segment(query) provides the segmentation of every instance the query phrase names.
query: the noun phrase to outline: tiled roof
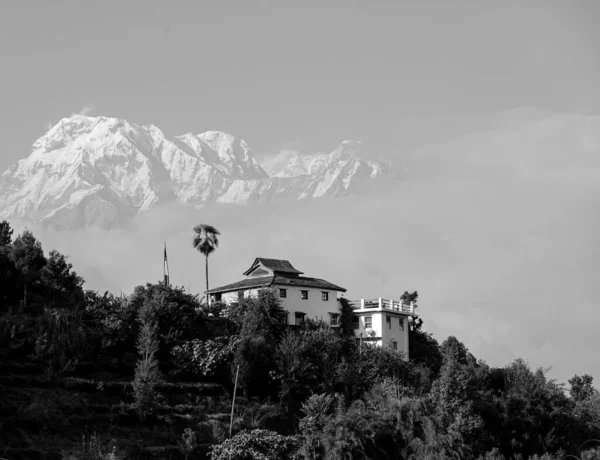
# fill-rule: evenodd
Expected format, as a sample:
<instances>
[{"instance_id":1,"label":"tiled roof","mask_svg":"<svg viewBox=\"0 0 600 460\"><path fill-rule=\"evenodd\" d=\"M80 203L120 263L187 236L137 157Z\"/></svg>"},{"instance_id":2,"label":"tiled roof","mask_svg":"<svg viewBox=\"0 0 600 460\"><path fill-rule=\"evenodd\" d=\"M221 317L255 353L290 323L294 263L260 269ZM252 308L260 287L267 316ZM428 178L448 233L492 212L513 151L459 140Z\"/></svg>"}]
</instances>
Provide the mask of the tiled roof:
<instances>
[{"instance_id":1,"label":"tiled roof","mask_svg":"<svg viewBox=\"0 0 600 460\"><path fill-rule=\"evenodd\" d=\"M205 292L209 294L212 293L223 292L238 291L242 290L258 288L262 287L269 286L273 280L274 276L270 275L269 276L244 279L240 281L216 288L211 289Z\"/></svg>"},{"instance_id":2,"label":"tiled roof","mask_svg":"<svg viewBox=\"0 0 600 460\"><path fill-rule=\"evenodd\" d=\"M320 279L304 277L292 278L283 277L279 276L274 276L273 284L290 286L307 287L338 291L342 292L346 292L346 289L324 280Z\"/></svg>"},{"instance_id":3,"label":"tiled roof","mask_svg":"<svg viewBox=\"0 0 600 460\"><path fill-rule=\"evenodd\" d=\"M288 260L284 260L263 258L256 258L251 267L243 274L246 275L259 263L272 270L275 272L288 273L299 274L304 273L294 268Z\"/></svg>"},{"instance_id":4,"label":"tiled roof","mask_svg":"<svg viewBox=\"0 0 600 460\"><path fill-rule=\"evenodd\" d=\"M346 292L346 289L321 279L302 277L292 278L276 276L269 276L253 278L249 278L230 284L206 291L207 294L246 290L267 287L273 285L307 287L344 292Z\"/></svg>"}]
</instances>

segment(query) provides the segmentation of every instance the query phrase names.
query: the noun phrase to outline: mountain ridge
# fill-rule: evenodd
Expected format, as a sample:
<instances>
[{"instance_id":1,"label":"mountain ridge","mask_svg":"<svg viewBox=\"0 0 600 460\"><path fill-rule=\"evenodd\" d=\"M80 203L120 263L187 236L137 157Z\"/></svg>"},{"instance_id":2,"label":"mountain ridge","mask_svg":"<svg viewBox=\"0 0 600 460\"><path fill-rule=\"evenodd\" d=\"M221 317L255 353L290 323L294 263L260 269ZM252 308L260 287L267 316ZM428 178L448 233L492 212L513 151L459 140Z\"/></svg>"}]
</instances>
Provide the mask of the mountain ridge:
<instances>
[{"instance_id":1,"label":"mountain ridge","mask_svg":"<svg viewBox=\"0 0 600 460\"><path fill-rule=\"evenodd\" d=\"M385 176L393 176L391 164L359 158L358 153L362 146L359 141L344 141L330 153L305 154L295 151L284 151L259 164L246 141L224 131L212 131L168 137L156 125L139 125L123 119L98 116L73 115L62 119L34 142L30 155L10 166L0 177L0 218L17 218L58 228L86 227L94 225L108 228L163 203L174 202L196 207L211 203L248 204L282 200L293 200L341 195L352 192L364 182Z\"/></svg>"}]
</instances>

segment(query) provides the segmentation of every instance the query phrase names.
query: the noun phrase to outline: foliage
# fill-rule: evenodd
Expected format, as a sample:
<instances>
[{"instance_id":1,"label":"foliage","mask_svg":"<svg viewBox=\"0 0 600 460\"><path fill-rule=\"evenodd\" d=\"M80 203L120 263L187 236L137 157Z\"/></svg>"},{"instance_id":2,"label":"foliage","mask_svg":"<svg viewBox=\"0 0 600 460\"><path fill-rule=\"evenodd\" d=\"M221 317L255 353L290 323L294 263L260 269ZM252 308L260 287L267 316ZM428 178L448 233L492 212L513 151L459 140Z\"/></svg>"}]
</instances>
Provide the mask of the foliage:
<instances>
[{"instance_id":1,"label":"foliage","mask_svg":"<svg viewBox=\"0 0 600 460\"><path fill-rule=\"evenodd\" d=\"M96 336L103 354L115 357L121 361L126 350L134 348L139 326L137 319L137 310L139 306L130 302L125 297L117 297L107 292L101 295L94 291L86 291L84 297L84 316L86 323Z\"/></svg>"},{"instance_id":2,"label":"foliage","mask_svg":"<svg viewBox=\"0 0 600 460\"><path fill-rule=\"evenodd\" d=\"M227 310L227 305L222 302L213 302L211 303L206 303L202 304L200 308L203 314L207 316L220 317L224 317Z\"/></svg>"},{"instance_id":3,"label":"foliage","mask_svg":"<svg viewBox=\"0 0 600 460\"><path fill-rule=\"evenodd\" d=\"M117 450L116 446L113 441L107 445L103 444L99 436L94 432L88 439L83 435L81 445L77 450L63 454L64 460L119 460L124 458Z\"/></svg>"},{"instance_id":4,"label":"foliage","mask_svg":"<svg viewBox=\"0 0 600 460\"><path fill-rule=\"evenodd\" d=\"M42 316L37 318L37 330L34 353L37 360L46 361L52 369L59 369L63 370L74 365L89 352L89 337L83 321L82 315L77 311L53 308L45 308Z\"/></svg>"},{"instance_id":5,"label":"foliage","mask_svg":"<svg viewBox=\"0 0 600 460\"><path fill-rule=\"evenodd\" d=\"M410 293L406 291L401 295L400 299L402 303L407 303L416 302L418 298L418 292L416 291Z\"/></svg>"},{"instance_id":6,"label":"foliage","mask_svg":"<svg viewBox=\"0 0 600 460\"><path fill-rule=\"evenodd\" d=\"M483 420L474 410L474 405L480 396L479 391L482 386L482 379L479 365L463 344L454 337L449 337L442 345L443 362L439 377L433 384L430 395L432 402L436 408L435 419L430 422L436 424L452 437L460 439L473 434L483 426ZM485 368L482 373L485 375Z\"/></svg>"},{"instance_id":7,"label":"foliage","mask_svg":"<svg viewBox=\"0 0 600 460\"><path fill-rule=\"evenodd\" d=\"M409 344L409 356L412 362L422 364L431 370L434 377L438 376L442 363L442 357L439 345L437 341L431 334L422 330L423 320L417 316L412 316L409 321L409 331L410 335Z\"/></svg>"},{"instance_id":8,"label":"foliage","mask_svg":"<svg viewBox=\"0 0 600 460\"><path fill-rule=\"evenodd\" d=\"M278 299L272 290L266 289L259 291L257 298L251 298L243 301L247 309L243 319L240 334L240 339L234 357L234 365L239 367L239 384L250 393L265 396L273 393L271 382L270 371L275 368L275 349L286 327L284 323L285 314Z\"/></svg>"},{"instance_id":9,"label":"foliage","mask_svg":"<svg viewBox=\"0 0 600 460\"><path fill-rule=\"evenodd\" d=\"M46 296L52 305L72 307L82 305L84 298L84 293L82 287L85 281L72 270L72 264L67 262L65 256L61 254L57 251L53 250L49 254L46 265L41 270L40 275L40 279L49 292Z\"/></svg>"},{"instance_id":10,"label":"foliage","mask_svg":"<svg viewBox=\"0 0 600 460\"><path fill-rule=\"evenodd\" d=\"M344 393L347 401L351 401L359 398L367 391L387 377L392 377L398 379L403 376L406 365L402 353L394 350L390 347L381 347L367 343L363 343L362 346L354 349L352 355L347 359L340 363L338 370L338 377L344 388Z\"/></svg>"},{"instance_id":11,"label":"foliage","mask_svg":"<svg viewBox=\"0 0 600 460\"><path fill-rule=\"evenodd\" d=\"M197 447L197 438L195 433L191 428L186 428L179 443L179 448L180 452L184 455L185 459L187 460L188 456L194 452Z\"/></svg>"},{"instance_id":12,"label":"foliage","mask_svg":"<svg viewBox=\"0 0 600 460\"><path fill-rule=\"evenodd\" d=\"M186 293L184 289L170 286L160 282L156 284L148 284L136 287L129 300L130 307L135 311L139 311L145 305L151 304L157 330L156 330L159 347L157 354L158 359L163 363L168 370L171 366L169 362L173 348L186 342L204 336L207 332L204 317L200 310L200 305L196 297Z\"/></svg>"},{"instance_id":13,"label":"foliage","mask_svg":"<svg viewBox=\"0 0 600 460\"><path fill-rule=\"evenodd\" d=\"M6 246L11 244L12 242L12 236L14 231L13 230L9 223L5 220L4 220L0 222L0 246Z\"/></svg>"},{"instance_id":14,"label":"foliage","mask_svg":"<svg viewBox=\"0 0 600 460\"><path fill-rule=\"evenodd\" d=\"M156 315L155 304L151 302L143 305L139 312L140 329L137 344L137 348L139 355L139 359L135 370L134 379L132 384L134 397L134 406L142 420L153 414L157 406L162 401L158 393L155 388L162 380L158 365L158 360L156 356L159 345L156 337L158 329L156 325Z\"/></svg>"},{"instance_id":15,"label":"foliage","mask_svg":"<svg viewBox=\"0 0 600 460\"><path fill-rule=\"evenodd\" d=\"M209 291L208 259L209 255L213 253L218 246L219 242L218 236L221 234L215 227L207 224L199 224L193 228L194 233L193 242L193 247L198 251L205 256L206 286L206 290Z\"/></svg>"},{"instance_id":16,"label":"foliage","mask_svg":"<svg viewBox=\"0 0 600 460\"><path fill-rule=\"evenodd\" d=\"M576 375L567 382L571 385L570 392L571 397L575 401L582 401L588 399L594 395L594 389L592 385L593 381L593 377L585 373L583 376Z\"/></svg>"},{"instance_id":17,"label":"foliage","mask_svg":"<svg viewBox=\"0 0 600 460\"><path fill-rule=\"evenodd\" d=\"M300 421L299 430L302 435L302 442L299 451L301 457L307 459L312 459L323 458L325 451L321 438L321 434L327 424L331 421L334 403L333 396L326 394L314 394L303 403L301 410L304 416Z\"/></svg>"},{"instance_id":18,"label":"foliage","mask_svg":"<svg viewBox=\"0 0 600 460\"><path fill-rule=\"evenodd\" d=\"M197 376L213 377L219 373L232 359L237 345L239 341L239 337L234 335L229 337L223 336L208 340L194 339L175 346L171 352L172 354L174 367L172 371L172 375L189 374Z\"/></svg>"},{"instance_id":19,"label":"foliage","mask_svg":"<svg viewBox=\"0 0 600 460\"><path fill-rule=\"evenodd\" d=\"M271 431L257 429L250 431L243 431L219 445L213 446L210 456L211 460L264 460L289 459L295 451L297 447L297 440L293 437L283 436Z\"/></svg>"},{"instance_id":20,"label":"foliage","mask_svg":"<svg viewBox=\"0 0 600 460\"><path fill-rule=\"evenodd\" d=\"M354 338L354 326L353 326L355 317L354 310L347 299L343 297L339 298L340 308L340 312L339 329L342 336L347 337Z\"/></svg>"}]
</instances>

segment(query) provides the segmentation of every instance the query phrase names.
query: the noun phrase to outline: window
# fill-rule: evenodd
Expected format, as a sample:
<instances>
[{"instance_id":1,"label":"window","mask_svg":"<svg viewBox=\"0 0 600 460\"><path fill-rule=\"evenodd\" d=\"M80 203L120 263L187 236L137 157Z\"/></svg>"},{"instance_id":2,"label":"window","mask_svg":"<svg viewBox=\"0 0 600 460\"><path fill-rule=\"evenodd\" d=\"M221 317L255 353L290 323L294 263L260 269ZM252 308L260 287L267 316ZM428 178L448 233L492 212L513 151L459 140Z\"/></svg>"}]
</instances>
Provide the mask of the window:
<instances>
[{"instance_id":1,"label":"window","mask_svg":"<svg viewBox=\"0 0 600 460\"><path fill-rule=\"evenodd\" d=\"M399 326L401 330L404 330L404 320L403 318L399 318Z\"/></svg>"},{"instance_id":2,"label":"window","mask_svg":"<svg viewBox=\"0 0 600 460\"><path fill-rule=\"evenodd\" d=\"M327 292L322 292L322 301L328 301L329 299L329 293Z\"/></svg>"},{"instance_id":3,"label":"window","mask_svg":"<svg viewBox=\"0 0 600 460\"><path fill-rule=\"evenodd\" d=\"M213 300L216 302L221 302L222 300L222 293L216 293L215 295L214 293Z\"/></svg>"},{"instance_id":4,"label":"window","mask_svg":"<svg viewBox=\"0 0 600 460\"><path fill-rule=\"evenodd\" d=\"M391 329L392 326L391 321L391 317L388 315L386 315L386 322L388 326L388 329Z\"/></svg>"},{"instance_id":5,"label":"window","mask_svg":"<svg viewBox=\"0 0 600 460\"><path fill-rule=\"evenodd\" d=\"M359 317L354 315L352 321L352 325L354 330L356 330L360 328Z\"/></svg>"},{"instance_id":6,"label":"window","mask_svg":"<svg viewBox=\"0 0 600 460\"><path fill-rule=\"evenodd\" d=\"M282 298L286 298L287 296L287 289L279 289L279 297Z\"/></svg>"},{"instance_id":7,"label":"window","mask_svg":"<svg viewBox=\"0 0 600 460\"><path fill-rule=\"evenodd\" d=\"M301 295L301 299L305 300L308 299L308 290L302 290L300 291Z\"/></svg>"},{"instance_id":8,"label":"window","mask_svg":"<svg viewBox=\"0 0 600 460\"><path fill-rule=\"evenodd\" d=\"M393 349L396 350L398 349L398 343L395 341L393 341L392 344Z\"/></svg>"},{"instance_id":9,"label":"window","mask_svg":"<svg viewBox=\"0 0 600 460\"><path fill-rule=\"evenodd\" d=\"M330 319L330 325L333 326L338 326L339 324L339 318L340 314L336 313L329 313Z\"/></svg>"},{"instance_id":10,"label":"window","mask_svg":"<svg viewBox=\"0 0 600 460\"><path fill-rule=\"evenodd\" d=\"M371 328L372 328L372 316L366 316L364 317L365 327L366 329Z\"/></svg>"},{"instance_id":11,"label":"window","mask_svg":"<svg viewBox=\"0 0 600 460\"><path fill-rule=\"evenodd\" d=\"M289 311L285 310L284 311L284 315L282 315L282 323L286 325L289 324Z\"/></svg>"},{"instance_id":12,"label":"window","mask_svg":"<svg viewBox=\"0 0 600 460\"><path fill-rule=\"evenodd\" d=\"M305 313L301 312L295 312L295 325L298 326L302 325L304 321Z\"/></svg>"},{"instance_id":13,"label":"window","mask_svg":"<svg viewBox=\"0 0 600 460\"><path fill-rule=\"evenodd\" d=\"M244 297L244 291L238 291L238 300L242 300Z\"/></svg>"}]
</instances>

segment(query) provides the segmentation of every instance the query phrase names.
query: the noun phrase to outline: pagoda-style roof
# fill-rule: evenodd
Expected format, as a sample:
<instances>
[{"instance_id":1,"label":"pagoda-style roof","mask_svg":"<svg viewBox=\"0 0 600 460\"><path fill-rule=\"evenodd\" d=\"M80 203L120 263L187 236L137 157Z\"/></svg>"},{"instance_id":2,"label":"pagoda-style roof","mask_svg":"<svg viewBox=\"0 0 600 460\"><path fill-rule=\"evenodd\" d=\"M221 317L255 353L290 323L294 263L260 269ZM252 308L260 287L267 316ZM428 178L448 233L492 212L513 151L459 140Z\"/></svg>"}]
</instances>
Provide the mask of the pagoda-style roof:
<instances>
[{"instance_id":1,"label":"pagoda-style roof","mask_svg":"<svg viewBox=\"0 0 600 460\"><path fill-rule=\"evenodd\" d=\"M275 274L283 274L298 275L304 273L294 268L291 263L287 260L264 258L259 258L254 259L255 260L251 266L243 275L250 275L258 266L262 266L271 271Z\"/></svg>"},{"instance_id":2,"label":"pagoda-style roof","mask_svg":"<svg viewBox=\"0 0 600 460\"><path fill-rule=\"evenodd\" d=\"M324 280L315 278L301 277L291 277L272 275L263 277L247 278L240 281L206 291L207 294L223 293L228 292L256 289L267 288L275 286L316 288L319 289L335 291L346 292L346 289Z\"/></svg>"}]
</instances>

